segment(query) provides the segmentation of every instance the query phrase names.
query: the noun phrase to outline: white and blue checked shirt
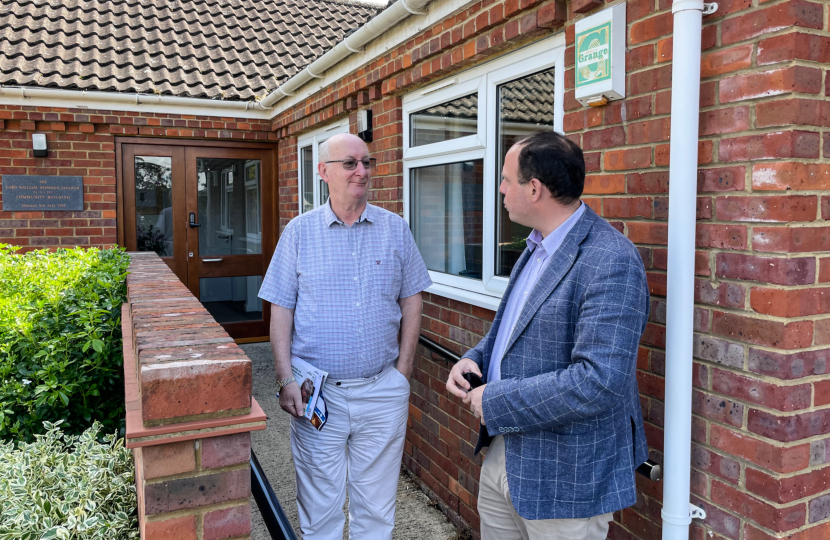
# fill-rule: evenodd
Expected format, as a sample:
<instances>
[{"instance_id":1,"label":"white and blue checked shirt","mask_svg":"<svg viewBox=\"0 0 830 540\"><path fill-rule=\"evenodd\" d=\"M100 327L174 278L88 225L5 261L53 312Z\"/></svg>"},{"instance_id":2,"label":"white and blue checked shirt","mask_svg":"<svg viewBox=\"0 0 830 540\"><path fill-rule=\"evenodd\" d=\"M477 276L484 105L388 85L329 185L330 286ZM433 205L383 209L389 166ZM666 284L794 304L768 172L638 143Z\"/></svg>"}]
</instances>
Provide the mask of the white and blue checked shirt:
<instances>
[{"instance_id":1,"label":"white and blue checked shirt","mask_svg":"<svg viewBox=\"0 0 830 540\"><path fill-rule=\"evenodd\" d=\"M569 218L543 239L540 232L534 229L527 239L527 245L533 255L516 278L516 283L506 305L502 321L493 346L487 377L488 382L501 380L501 360L519 317L530 294L536 285L541 274L549 262L553 253L559 248L567 235L585 211L585 204L583 203Z\"/></svg>"},{"instance_id":2,"label":"white and blue checked shirt","mask_svg":"<svg viewBox=\"0 0 830 540\"><path fill-rule=\"evenodd\" d=\"M407 224L400 216L368 203L360 217L350 228L338 219L328 203L292 220L282 234L259 293L259 297L276 305L295 310L291 354L329 373L329 377L336 380L371 377L396 360L399 354L398 334L400 328L401 312L398 300L421 292L433 284Z\"/></svg>"}]
</instances>

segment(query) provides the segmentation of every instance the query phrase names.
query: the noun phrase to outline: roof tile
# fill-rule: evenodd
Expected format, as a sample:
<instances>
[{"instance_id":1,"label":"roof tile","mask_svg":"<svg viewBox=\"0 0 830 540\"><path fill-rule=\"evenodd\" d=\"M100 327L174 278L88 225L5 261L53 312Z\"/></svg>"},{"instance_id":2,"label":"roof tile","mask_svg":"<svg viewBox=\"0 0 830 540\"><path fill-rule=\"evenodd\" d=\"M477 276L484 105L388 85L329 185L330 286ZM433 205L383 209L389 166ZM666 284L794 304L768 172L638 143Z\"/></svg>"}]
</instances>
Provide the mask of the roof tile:
<instances>
[{"instance_id":1,"label":"roof tile","mask_svg":"<svg viewBox=\"0 0 830 540\"><path fill-rule=\"evenodd\" d=\"M235 100L262 98L336 44L349 32L371 19L380 10L365 5L322 0L194 0L18 0L0 7L0 85L42 86L103 91L153 93L186 97Z\"/></svg>"}]
</instances>

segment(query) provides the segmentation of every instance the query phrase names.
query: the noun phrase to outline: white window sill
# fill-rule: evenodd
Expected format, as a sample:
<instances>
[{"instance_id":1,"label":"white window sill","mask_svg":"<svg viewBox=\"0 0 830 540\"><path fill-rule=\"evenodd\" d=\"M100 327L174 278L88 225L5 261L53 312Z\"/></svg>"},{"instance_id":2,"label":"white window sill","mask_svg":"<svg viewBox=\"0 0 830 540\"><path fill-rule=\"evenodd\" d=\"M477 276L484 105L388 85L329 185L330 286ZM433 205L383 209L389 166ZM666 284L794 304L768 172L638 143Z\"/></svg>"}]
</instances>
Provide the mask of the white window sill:
<instances>
[{"instance_id":1,"label":"white window sill","mask_svg":"<svg viewBox=\"0 0 830 540\"><path fill-rule=\"evenodd\" d=\"M492 296L466 290L441 284L433 283L425 292L439 296L466 303L494 311L497 310L501 301L501 296Z\"/></svg>"}]
</instances>

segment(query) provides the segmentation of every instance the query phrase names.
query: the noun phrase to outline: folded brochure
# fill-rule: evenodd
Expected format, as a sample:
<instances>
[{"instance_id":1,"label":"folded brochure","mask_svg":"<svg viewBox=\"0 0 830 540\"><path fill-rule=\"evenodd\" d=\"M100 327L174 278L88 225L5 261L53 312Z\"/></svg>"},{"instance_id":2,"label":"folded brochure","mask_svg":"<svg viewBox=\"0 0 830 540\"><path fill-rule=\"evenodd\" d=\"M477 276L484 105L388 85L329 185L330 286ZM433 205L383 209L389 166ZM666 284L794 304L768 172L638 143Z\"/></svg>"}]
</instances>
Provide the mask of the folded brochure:
<instances>
[{"instance_id":1,"label":"folded brochure","mask_svg":"<svg viewBox=\"0 0 830 540\"><path fill-rule=\"evenodd\" d=\"M304 416L308 419L317 430L321 430L327 420L327 409L325 400L322 394L322 388L327 377L328 373L317 368L295 356L292 356L291 361L292 372L296 382L300 385L302 402L305 406Z\"/></svg>"}]
</instances>

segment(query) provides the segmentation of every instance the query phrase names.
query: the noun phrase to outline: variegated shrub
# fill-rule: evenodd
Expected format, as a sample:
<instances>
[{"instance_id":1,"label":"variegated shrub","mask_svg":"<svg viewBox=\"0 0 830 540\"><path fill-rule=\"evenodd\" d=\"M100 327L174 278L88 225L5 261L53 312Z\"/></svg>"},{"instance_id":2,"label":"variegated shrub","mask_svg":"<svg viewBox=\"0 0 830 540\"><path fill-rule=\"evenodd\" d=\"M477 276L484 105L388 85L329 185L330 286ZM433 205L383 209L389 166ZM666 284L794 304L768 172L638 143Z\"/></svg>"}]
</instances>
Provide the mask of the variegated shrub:
<instances>
[{"instance_id":1,"label":"variegated shrub","mask_svg":"<svg viewBox=\"0 0 830 540\"><path fill-rule=\"evenodd\" d=\"M98 436L102 426L98 422L78 436L61 433L58 421L54 424L45 421L46 434L36 436L36 442L0 443L0 540L43 540L50 539L111 540L134 539L139 537L136 510L137 501L134 483L134 470L130 451L123 447L123 440L112 435Z\"/></svg>"}]
</instances>

